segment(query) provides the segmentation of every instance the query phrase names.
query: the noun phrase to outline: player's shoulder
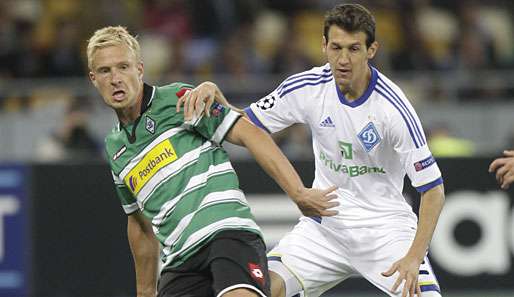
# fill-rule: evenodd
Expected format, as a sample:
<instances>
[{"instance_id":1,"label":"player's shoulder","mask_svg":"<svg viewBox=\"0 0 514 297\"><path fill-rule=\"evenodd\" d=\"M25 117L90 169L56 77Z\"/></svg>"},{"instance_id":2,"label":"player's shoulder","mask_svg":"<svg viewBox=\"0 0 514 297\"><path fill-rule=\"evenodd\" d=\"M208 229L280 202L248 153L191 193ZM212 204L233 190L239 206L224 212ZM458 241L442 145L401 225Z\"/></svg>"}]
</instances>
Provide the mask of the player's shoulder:
<instances>
[{"instance_id":1,"label":"player's shoulder","mask_svg":"<svg viewBox=\"0 0 514 297\"><path fill-rule=\"evenodd\" d=\"M105 140L105 150L108 156L112 157L116 152L124 143L125 142L124 138L125 136L123 131L122 131L119 123L117 123L105 137L104 142ZM111 160L111 158L108 159Z\"/></svg>"},{"instance_id":2,"label":"player's shoulder","mask_svg":"<svg viewBox=\"0 0 514 297\"><path fill-rule=\"evenodd\" d=\"M283 97L289 94L305 94L305 92L310 93L317 93L321 89L327 88L328 83L333 80L332 72L328 63L319 67L314 67L309 70L294 74L288 77L277 87L276 92L279 97Z\"/></svg>"},{"instance_id":3,"label":"player's shoulder","mask_svg":"<svg viewBox=\"0 0 514 297\"><path fill-rule=\"evenodd\" d=\"M174 82L169 84L161 86L156 87L156 92L155 97L158 98L174 99L176 102L176 99L181 97L182 96L183 96L186 91L194 88L194 86L190 84L181 82Z\"/></svg>"},{"instance_id":4,"label":"player's shoulder","mask_svg":"<svg viewBox=\"0 0 514 297\"><path fill-rule=\"evenodd\" d=\"M404 101L408 101L407 97L399 86L388 77L384 74L377 70L378 69L373 68L377 75L376 86L376 90L384 97L389 97L400 100Z\"/></svg>"}]
</instances>

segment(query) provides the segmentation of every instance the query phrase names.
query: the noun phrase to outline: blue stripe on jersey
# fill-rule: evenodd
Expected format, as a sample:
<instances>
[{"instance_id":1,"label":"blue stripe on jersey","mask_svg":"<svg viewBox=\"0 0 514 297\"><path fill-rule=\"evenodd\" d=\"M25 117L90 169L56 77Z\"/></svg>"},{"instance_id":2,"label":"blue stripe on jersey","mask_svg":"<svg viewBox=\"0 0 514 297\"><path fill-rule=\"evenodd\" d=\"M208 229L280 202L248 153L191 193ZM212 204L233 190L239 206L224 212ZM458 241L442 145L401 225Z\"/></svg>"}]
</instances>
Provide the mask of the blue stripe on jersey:
<instances>
[{"instance_id":1,"label":"blue stripe on jersey","mask_svg":"<svg viewBox=\"0 0 514 297\"><path fill-rule=\"evenodd\" d=\"M289 76L291 77L286 78L283 83L285 83L294 79L304 76L308 75L312 75L312 74L320 76L320 75L331 72L331 69L329 67L322 69L322 71L324 73L313 73L311 69L311 71L307 71L293 75Z\"/></svg>"},{"instance_id":2,"label":"blue stripe on jersey","mask_svg":"<svg viewBox=\"0 0 514 297\"><path fill-rule=\"evenodd\" d=\"M406 124L412 139L413 139L416 148L419 148L420 146L413 132L410 124L409 123L409 122L402 111L393 101L393 100L380 89L378 87L379 86L377 83L377 87L376 86L375 90L394 106L399 112L404 120Z\"/></svg>"},{"instance_id":3,"label":"blue stripe on jersey","mask_svg":"<svg viewBox=\"0 0 514 297\"><path fill-rule=\"evenodd\" d=\"M386 82L379 77L378 80L379 80L378 84L389 94L394 99L396 99L396 102L400 104L400 105L404 110L407 114L411 122L411 123L414 127L416 133L421 144L422 145L426 144L426 140L424 139L423 134L420 127L417 122L415 118L410 111L403 100L401 98Z\"/></svg>"},{"instance_id":4,"label":"blue stripe on jersey","mask_svg":"<svg viewBox=\"0 0 514 297\"><path fill-rule=\"evenodd\" d=\"M439 287L435 284L432 284L428 285L421 285L420 288L421 292L431 291L435 291L439 293L441 293Z\"/></svg>"},{"instance_id":5,"label":"blue stripe on jersey","mask_svg":"<svg viewBox=\"0 0 514 297\"><path fill-rule=\"evenodd\" d=\"M303 81L314 81L323 78L331 77L332 75L331 73L319 74L313 73L309 73L300 76L292 80L288 80L286 81L277 88L277 92L280 94L284 89L296 83Z\"/></svg>"},{"instance_id":6,"label":"blue stripe on jersey","mask_svg":"<svg viewBox=\"0 0 514 297\"><path fill-rule=\"evenodd\" d=\"M282 262L281 257L277 256L269 256L267 257L268 261L277 261Z\"/></svg>"},{"instance_id":7,"label":"blue stripe on jersey","mask_svg":"<svg viewBox=\"0 0 514 297\"><path fill-rule=\"evenodd\" d=\"M314 82L307 82L296 86L283 91L280 95L279 93L279 98L281 98L291 92L300 88L302 88L306 86L313 86L327 83L328 82L332 81L333 77L331 75L330 77L324 80L322 80Z\"/></svg>"},{"instance_id":8,"label":"blue stripe on jersey","mask_svg":"<svg viewBox=\"0 0 514 297\"><path fill-rule=\"evenodd\" d=\"M251 109L250 107L246 107L244 110L245 112L248 116L251 121L257 126L269 133L271 132L262 124L262 123L257 117Z\"/></svg>"},{"instance_id":9,"label":"blue stripe on jersey","mask_svg":"<svg viewBox=\"0 0 514 297\"><path fill-rule=\"evenodd\" d=\"M416 187L416 190L420 193L426 192L427 191L433 188L438 185L442 184L443 182L443 181L442 177L439 177L439 178L429 183L419 187Z\"/></svg>"}]
</instances>

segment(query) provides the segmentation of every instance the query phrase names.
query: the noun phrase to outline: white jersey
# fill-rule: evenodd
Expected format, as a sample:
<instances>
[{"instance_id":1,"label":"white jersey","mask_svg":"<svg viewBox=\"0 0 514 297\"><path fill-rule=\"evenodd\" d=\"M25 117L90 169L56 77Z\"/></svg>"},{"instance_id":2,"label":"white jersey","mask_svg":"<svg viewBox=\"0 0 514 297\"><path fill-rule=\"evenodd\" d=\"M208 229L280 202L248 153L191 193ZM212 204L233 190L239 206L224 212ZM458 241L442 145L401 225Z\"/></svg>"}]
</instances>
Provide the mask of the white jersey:
<instances>
[{"instance_id":1,"label":"white jersey","mask_svg":"<svg viewBox=\"0 0 514 297\"><path fill-rule=\"evenodd\" d=\"M339 188L338 195L340 199L339 214L334 217L323 217L322 223L338 228L370 227L394 224L408 225L416 228L417 218L402 194L405 174L409 176L413 187L422 193L442 183L441 173L427 145L426 139L417 114L399 87L370 65L372 76L368 87L361 97L353 101L348 101L336 85L328 64L289 77L270 94L247 107L245 111L254 124L272 133L279 131L295 123L303 123L308 125L312 131L313 149L315 156L315 178L312 187L324 189L336 184Z\"/></svg>"}]
</instances>

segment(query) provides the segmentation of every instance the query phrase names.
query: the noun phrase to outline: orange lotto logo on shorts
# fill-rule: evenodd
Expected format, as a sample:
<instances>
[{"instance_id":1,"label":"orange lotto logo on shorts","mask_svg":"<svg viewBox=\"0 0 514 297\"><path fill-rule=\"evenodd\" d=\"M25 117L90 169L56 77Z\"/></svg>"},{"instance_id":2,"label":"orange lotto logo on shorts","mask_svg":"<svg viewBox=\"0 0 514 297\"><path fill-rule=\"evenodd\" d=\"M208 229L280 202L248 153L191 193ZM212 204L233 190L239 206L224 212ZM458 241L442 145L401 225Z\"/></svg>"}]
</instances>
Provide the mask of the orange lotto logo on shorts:
<instances>
[{"instance_id":1,"label":"orange lotto logo on shorts","mask_svg":"<svg viewBox=\"0 0 514 297\"><path fill-rule=\"evenodd\" d=\"M261 269L260 265L253 263L249 262L251 263L248 263L249 272L253 279L261 285L264 285L265 281L264 275Z\"/></svg>"}]
</instances>

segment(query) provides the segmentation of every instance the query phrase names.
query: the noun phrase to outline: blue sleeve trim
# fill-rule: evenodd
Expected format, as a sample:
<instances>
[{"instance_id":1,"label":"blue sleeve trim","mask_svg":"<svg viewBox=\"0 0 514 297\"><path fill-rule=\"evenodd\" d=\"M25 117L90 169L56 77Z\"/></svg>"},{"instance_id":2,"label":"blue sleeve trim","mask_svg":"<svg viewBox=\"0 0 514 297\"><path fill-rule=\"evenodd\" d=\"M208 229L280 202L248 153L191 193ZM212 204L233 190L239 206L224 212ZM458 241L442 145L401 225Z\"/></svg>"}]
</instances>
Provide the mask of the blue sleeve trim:
<instances>
[{"instance_id":1,"label":"blue sleeve trim","mask_svg":"<svg viewBox=\"0 0 514 297\"><path fill-rule=\"evenodd\" d=\"M257 126L264 130L268 133L270 133L270 132L262 123L257 117L251 109L250 107L246 107L244 110L245 112L248 116L251 121Z\"/></svg>"},{"instance_id":2,"label":"blue sleeve trim","mask_svg":"<svg viewBox=\"0 0 514 297\"><path fill-rule=\"evenodd\" d=\"M442 177L439 177L439 178L429 183L419 187L416 187L416 190L420 193L426 192L427 191L443 183L443 181Z\"/></svg>"}]
</instances>

